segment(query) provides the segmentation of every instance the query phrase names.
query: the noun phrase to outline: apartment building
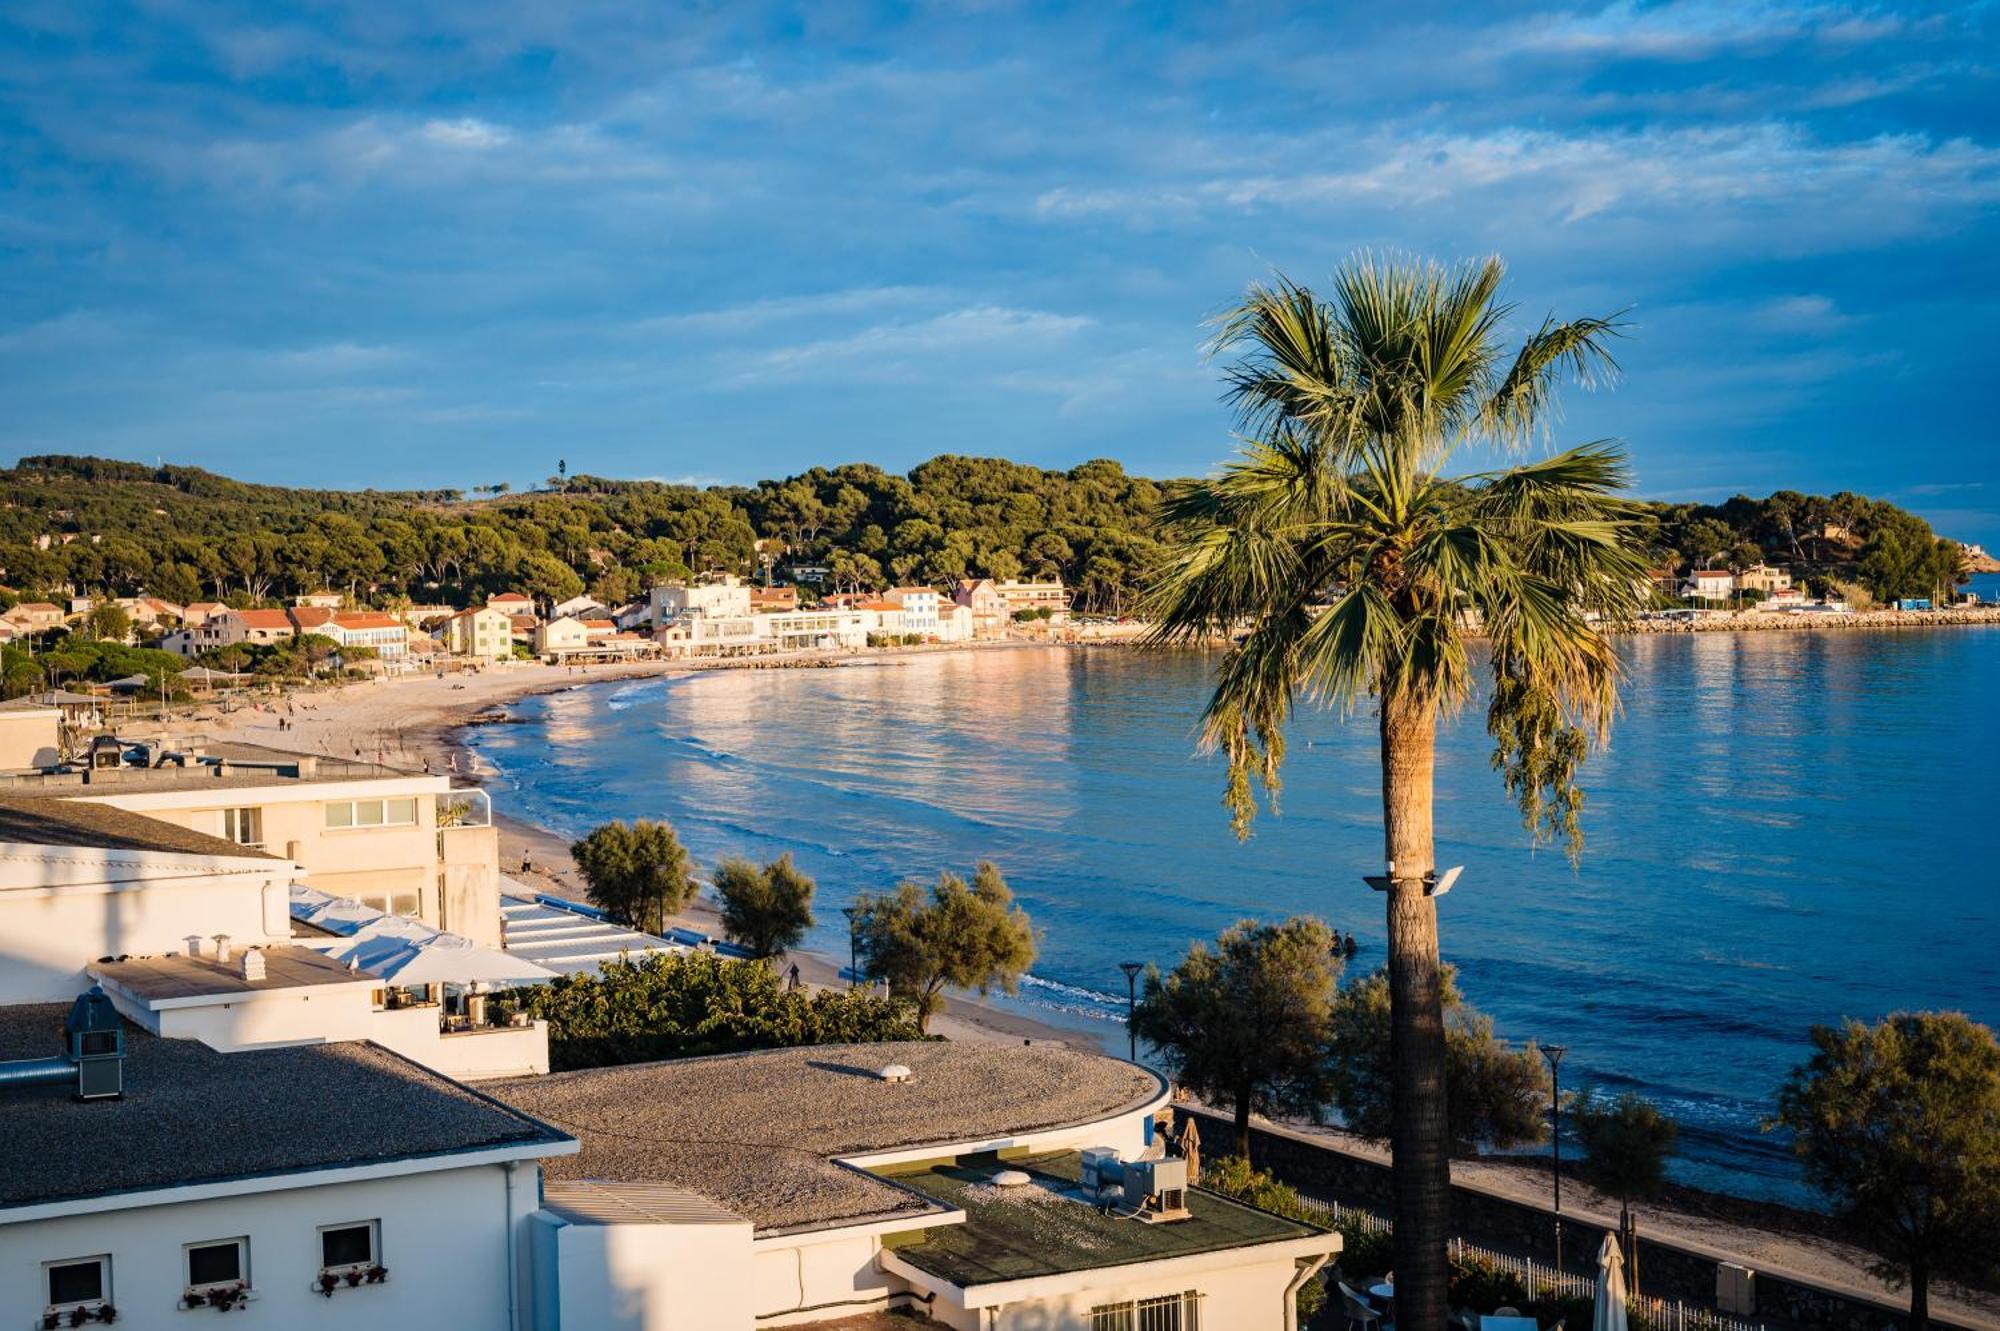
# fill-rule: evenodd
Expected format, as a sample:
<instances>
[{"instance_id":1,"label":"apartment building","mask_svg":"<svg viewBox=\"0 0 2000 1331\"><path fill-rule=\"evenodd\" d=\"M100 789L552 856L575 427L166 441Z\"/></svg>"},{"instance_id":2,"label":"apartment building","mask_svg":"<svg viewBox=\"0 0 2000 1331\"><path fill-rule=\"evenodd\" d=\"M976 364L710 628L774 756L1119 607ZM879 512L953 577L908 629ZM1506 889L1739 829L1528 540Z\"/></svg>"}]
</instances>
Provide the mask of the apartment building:
<instances>
[{"instance_id":1,"label":"apartment building","mask_svg":"<svg viewBox=\"0 0 2000 1331\"><path fill-rule=\"evenodd\" d=\"M72 766L25 774L0 775L0 799L42 797L110 806L297 864L307 871L312 887L493 946L500 942L498 838L484 791L452 788L449 776L405 773L379 765L288 753L252 745L226 743L153 758L165 765Z\"/></svg>"},{"instance_id":2,"label":"apartment building","mask_svg":"<svg viewBox=\"0 0 2000 1331\"><path fill-rule=\"evenodd\" d=\"M513 625L511 615L505 610L490 604L453 613L446 622L444 640L447 650L451 655L484 661L499 661L511 658L513 643Z\"/></svg>"}]
</instances>

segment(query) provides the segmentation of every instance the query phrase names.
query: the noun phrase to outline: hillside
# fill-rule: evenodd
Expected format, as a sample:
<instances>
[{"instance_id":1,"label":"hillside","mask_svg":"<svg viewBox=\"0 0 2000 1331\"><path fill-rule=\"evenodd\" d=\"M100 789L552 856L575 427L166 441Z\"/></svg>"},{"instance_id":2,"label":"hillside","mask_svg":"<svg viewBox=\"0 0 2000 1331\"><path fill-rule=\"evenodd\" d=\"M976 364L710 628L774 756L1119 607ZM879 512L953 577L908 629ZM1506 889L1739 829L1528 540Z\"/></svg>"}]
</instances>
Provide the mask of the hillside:
<instances>
[{"instance_id":1,"label":"hillside","mask_svg":"<svg viewBox=\"0 0 2000 1331\"><path fill-rule=\"evenodd\" d=\"M1128 612L1162 551L1153 525L1164 483L1131 476L1116 462L1099 460L1058 472L994 459L939 456L902 475L855 463L747 486L694 487L576 475L559 489L467 499L461 491L338 491L249 484L195 468L51 455L25 458L0 474L0 579L11 598L147 592L178 603L208 598L250 604L331 585L363 601L471 602L506 588L557 601L587 590L604 603L622 603L651 583L710 568L760 572L759 541L780 570L794 562L825 566L834 588L858 589L913 582L940 584L967 575L1059 577L1076 589L1082 610ZM1783 491L1761 500L1739 497L1721 505L1653 504L1654 543L1661 568L1782 563L1803 579L1857 585L1879 599L1930 593L1956 569L1961 551L1895 505L1847 493L1826 497Z\"/></svg>"}]
</instances>

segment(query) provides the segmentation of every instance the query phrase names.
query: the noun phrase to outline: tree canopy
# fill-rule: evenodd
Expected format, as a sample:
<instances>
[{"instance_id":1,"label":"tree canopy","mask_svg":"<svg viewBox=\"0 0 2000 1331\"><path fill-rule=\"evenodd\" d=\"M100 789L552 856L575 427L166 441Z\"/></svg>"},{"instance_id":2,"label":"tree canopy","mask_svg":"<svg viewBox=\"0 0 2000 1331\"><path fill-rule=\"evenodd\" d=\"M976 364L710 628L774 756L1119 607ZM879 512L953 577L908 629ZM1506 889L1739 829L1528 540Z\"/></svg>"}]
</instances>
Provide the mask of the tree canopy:
<instances>
[{"instance_id":1,"label":"tree canopy","mask_svg":"<svg viewBox=\"0 0 2000 1331\"><path fill-rule=\"evenodd\" d=\"M813 923L811 904L817 886L812 878L797 869L789 852L762 866L737 856L718 863L713 878L726 936L746 946L759 959L771 958L796 946Z\"/></svg>"},{"instance_id":2,"label":"tree canopy","mask_svg":"<svg viewBox=\"0 0 2000 1331\"><path fill-rule=\"evenodd\" d=\"M1212 946L1198 941L1168 974L1150 969L1132 1019L1133 1031L1158 1051L1176 1081L1192 1092L1232 1107L1238 1155L1249 1157L1249 1122L1252 1112L1316 1114L1325 1092L1325 1059L1342 960L1327 924L1309 917L1297 917L1275 925L1245 920L1223 931Z\"/></svg>"},{"instance_id":3,"label":"tree canopy","mask_svg":"<svg viewBox=\"0 0 2000 1331\"><path fill-rule=\"evenodd\" d=\"M1954 1012L1896 1013L1871 1026L1857 1021L1813 1028L1811 1059L1795 1068L1779 1094L1776 1123L1790 1130L1806 1178L1879 1256L1875 1274L1910 1286L1912 1331L1928 1325L1928 1288L1933 1276L1989 1277L2000 1265L2000 1115L2000 1044L1990 1029Z\"/></svg>"},{"instance_id":4,"label":"tree canopy","mask_svg":"<svg viewBox=\"0 0 2000 1331\"><path fill-rule=\"evenodd\" d=\"M1464 1157L1477 1154L1480 1148L1504 1149L1545 1140L1548 1098L1542 1061L1534 1045L1513 1046L1494 1035L1492 1019L1471 1006L1458 988L1454 969L1446 966L1443 979L1446 1032L1446 1112L1453 1150ZM1392 1079L1390 994L1387 976L1380 971L1345 984L1332 1013L1328 1051L1330 1099L1346 1127L1360 1135L1378 1140L1390 1137L1392 1118Z\"/></svg>"},{"instance_id":5,"label":"tree canopy","mask_svg":"<svg viewBox=\"0 0 2000 1331\"><path fill-rule=\"evenodd\" d=\"M1037 935L1025 911L1014 904L1009 887L994 864L981 862L970 885L958 875L945 871L929 892L907 881L888 894L865 893L857 899L854 929L862 973L887 983L891 996L913 1001L923 1030L941 1005L948 985L987 993L996 985L1011 994L1037 953Z\"/></svg>"},{"instance_id":6,"label":"tree canopy","mask_svg":"<svg viewBox=\"0 0 2000 1331\"><path fill-rule=\"evenodd\" d=\"M689 858L670 823L640 819L631 823L616 821L602 824L570 847L571 854L586 883L589 899L619 922L652 934L662 930L666 918L682 910L695 892Z\"/></svg>"}]
</instances>

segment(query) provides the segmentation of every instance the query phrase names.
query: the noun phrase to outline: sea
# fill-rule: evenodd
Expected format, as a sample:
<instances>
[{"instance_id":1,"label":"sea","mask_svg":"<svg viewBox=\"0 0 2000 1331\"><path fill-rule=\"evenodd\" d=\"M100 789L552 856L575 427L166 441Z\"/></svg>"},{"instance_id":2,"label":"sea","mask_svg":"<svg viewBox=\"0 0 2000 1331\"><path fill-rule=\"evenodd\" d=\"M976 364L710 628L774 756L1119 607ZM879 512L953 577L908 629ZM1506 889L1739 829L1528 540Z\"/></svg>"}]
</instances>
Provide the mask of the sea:
<instances>
[{"instance_id":1,"label":"sea","mask_svg":"<svg viewBox=\"0 0 2000 1331\"><path fill-rule=\"evenodd\" d=\"M1492 768L1478 699L1441 734L1436 809L1439 864L1465 867L1440 909L1443 951L1469 997L1507 1038L1565 1044L1564 1087L1645 1093L1682 1124L1674 1177L1700 1187L1810 1206L1783 1137L1765 1128L1777 1086L1808 1053L1812 1026L1906 1009L1954 1009L2000 1024L2000 626L1920 630L1661 635L1622 640L1629 680L1611 745L1585 768L1587 848L1575 869L1558 849L1533 847ZM1012 1006L1123 1052L1124 960L1167 965L1233 921L1313 914L1358 938L1361 970L1384 961L1382 901L1360 881L1382 861L1376 732L1367 712L1303 711L1293 730L1280 804L1239 844L1221 804L1221 763L1196 753L1193 734L1217 658L1201 652L1035 648L912 656L841 668L731 671L581 687L517 703L520 724L480 727L471 736L510 812L574 836L609 818L667 818L700 862L788 853L820 883L810 947L844 961L848 942L839 908L859 892L996 862L1042 933L1039 957Z\"/></svg>"}]
</instances>

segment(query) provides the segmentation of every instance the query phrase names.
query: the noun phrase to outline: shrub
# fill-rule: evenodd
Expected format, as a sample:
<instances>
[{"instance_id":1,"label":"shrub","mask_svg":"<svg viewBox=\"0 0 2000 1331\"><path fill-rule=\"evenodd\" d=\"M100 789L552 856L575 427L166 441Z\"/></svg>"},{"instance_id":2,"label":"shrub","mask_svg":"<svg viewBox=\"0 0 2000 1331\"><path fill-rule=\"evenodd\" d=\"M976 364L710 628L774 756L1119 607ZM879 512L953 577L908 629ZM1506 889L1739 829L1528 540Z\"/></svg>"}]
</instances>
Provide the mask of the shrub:
<instances>
[{"instance_id":1,"label":"shrub","mask_svg":"<svg viewBox=\"0 0 2000 1331\"><path fill-rule=\"evenodd\" d=\"M549 1023L551 1067L559 1070L804 1045L921 1039L912 1004L859 991L829 990L813 993L784 989L776 973L764 964L692 953L662 953L605 963L599 975L565 976L545 986L517 992L523 1009Z\"/></svg>"},{"instance_id":2,"label":"shrub","mask_svg":"<svg viewBox=\"0 0 2000 1331\"><path fill-rule=\"evenodd\" d=\"M1295 1189L1277 1179L1267 1171L1255 1170L1240 1154L1203 1162L1199 1183L1201 1187L1272 1213L1308 1223L1319 1223L1316 1213L1308 1211ZM1298 1313L1302 1324L1318 1312L1325 1299L1324 1279L1309 1282L1300 1288L1297 1295Z\"/></svg>"}]
</instances>

